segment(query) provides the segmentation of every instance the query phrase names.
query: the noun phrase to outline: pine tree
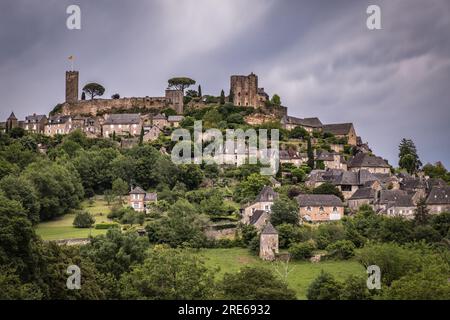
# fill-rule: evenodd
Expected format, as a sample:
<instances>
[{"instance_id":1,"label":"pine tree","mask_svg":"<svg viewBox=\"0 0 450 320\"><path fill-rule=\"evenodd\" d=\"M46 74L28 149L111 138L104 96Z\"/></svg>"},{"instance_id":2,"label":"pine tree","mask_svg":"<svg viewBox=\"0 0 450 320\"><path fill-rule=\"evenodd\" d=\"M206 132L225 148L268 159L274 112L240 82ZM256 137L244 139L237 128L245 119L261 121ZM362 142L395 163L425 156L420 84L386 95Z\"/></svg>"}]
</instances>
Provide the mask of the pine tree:
<instances>
[{"instance_id":1,"label":"pine tree","mask_svg":"<svg viewBox=\"0 0 450 320\"><path fill-rule=\"evenodd\" d=\"M307 145L307 150L308 160L307 165L312 169L314 169L314 155L311 142L311 138L309 137L308 136Z\"/></svg>"},{"instance_id":2,"label":"pine tree","mask_svg":"<svg viewBox=\"0 0 450 320\"><path fill-rule=\"evenodd\" d=\"M114 142L116 139L116 133L114 130L113 133L112 138Z\"/></svg>"},{"instance_id":3,"label":"pine tree","mask_svg":"<svg viewBox=\"0 0 450 320\"><path fill-rule=\"evenodd\" d=\"M202 97L202 92L201 85L199 85L198 88L198 96L201 97Z\"/></svg>"},{"instance_id":4,"label":"pine tree","mask_svg":"<svg viewBox=\"0 0 450 320\"><path fill-rule=\"evenodd\" d=\"M143 144L144 136L144 128L142 125L139 139L139 145L141 146Z\"/></svg>"},{"instance_id":5,"label":"pine tree","mask_svg":"<svg viewBox=\"0 0 450 320\"><path fill-rule=\"evenodd\" d=\"M82 92L81 99L82 100L84 101L85 99L86 101L86 97L85 92Z\"/></svg>"},{"instance_id":6,"label":"pine tree","mask_svg":"<svg viewBox=\"0 0 450 320\"><path fill-rule=\"evenodd\" d=\"M220 103L221 105L225 104L225 94L223 89L221 92L220 99Z\"/></svg>"},{"instance_id":7,"label":"pine tree","mask_svg":"<svg viewBox=\"0 0 450 320\"><path fill-rule=\"evenodd\" d=\"M407 139L403 138L399 146L399 168L406 169L408 173L413 174L422 166L422 164L417 153L417 149L414 143L411 139Z\"/></svg>"}]
</instances>

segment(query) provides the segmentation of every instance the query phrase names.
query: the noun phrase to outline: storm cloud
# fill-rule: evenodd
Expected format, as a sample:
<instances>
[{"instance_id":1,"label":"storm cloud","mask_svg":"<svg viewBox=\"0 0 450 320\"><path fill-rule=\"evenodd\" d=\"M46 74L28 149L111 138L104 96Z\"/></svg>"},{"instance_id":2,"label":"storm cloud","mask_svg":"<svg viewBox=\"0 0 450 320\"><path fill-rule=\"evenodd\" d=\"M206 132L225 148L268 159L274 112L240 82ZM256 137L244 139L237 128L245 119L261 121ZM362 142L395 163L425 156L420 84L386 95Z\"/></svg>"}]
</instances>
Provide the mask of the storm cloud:
<instances>
[{"instance_id":1,"label":"storm cloud","mask_svg":"<svg viewBox=\"0 0 450 320\"><path fill-rule=\"evenodd\" d=\"M58 103L64 100L64 73L69 67L68 56L75 55L75 68L80 71L80 85L93 81L101 82L107 89L105 97L117 92L124 96L162 96L169 77L181 75L191 76L201 84L204 93L218 95L222 89L229 91L229 75L257 73L261 85L270 94L279 94L290 115L301 117L319 117L324 123L353 122L359 135L368 142L376 154L388 159L391 164L397 165L397 145L403 137L414 139L423 163L441 160L450 167L450 125L450 2L446 0L336 1L243 0L150 0L118 1L4 0L0 4L0 119L5 119L13 109L20 119L31 113L47 113ZM66 29L66 7L72 4L80 5L82 14L82 30ZM379 4L382 15L382 30L368 30L366 26L368 4Z\"/></svg>"}]
</instances>

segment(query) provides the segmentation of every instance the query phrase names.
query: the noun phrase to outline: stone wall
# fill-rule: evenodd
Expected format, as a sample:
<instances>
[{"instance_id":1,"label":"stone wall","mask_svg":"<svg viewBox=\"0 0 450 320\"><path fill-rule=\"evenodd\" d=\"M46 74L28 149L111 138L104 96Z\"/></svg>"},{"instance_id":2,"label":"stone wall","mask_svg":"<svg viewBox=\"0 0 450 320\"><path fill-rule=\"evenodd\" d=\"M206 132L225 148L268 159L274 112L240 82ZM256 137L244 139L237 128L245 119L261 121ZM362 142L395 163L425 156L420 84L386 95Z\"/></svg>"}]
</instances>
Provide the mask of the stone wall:
<instances>
[{"instance_id":1,"label":"stone wall","mask_svg":"<svg viewBox=\"0 0 450 320\"><path fill-rule=\"evenodd\" d=\"M86 115L99 116L116 110L129 110L135 112L141 112L145 110L159 109L172 108L178 112L182 112L183 106L178 104L174 105L170 99L165 97L144 97L142 98L131 98L109 99L82 100L75 102L67 102L63 104L59 114L68 115Z\"/></svg>"}]
</instances>

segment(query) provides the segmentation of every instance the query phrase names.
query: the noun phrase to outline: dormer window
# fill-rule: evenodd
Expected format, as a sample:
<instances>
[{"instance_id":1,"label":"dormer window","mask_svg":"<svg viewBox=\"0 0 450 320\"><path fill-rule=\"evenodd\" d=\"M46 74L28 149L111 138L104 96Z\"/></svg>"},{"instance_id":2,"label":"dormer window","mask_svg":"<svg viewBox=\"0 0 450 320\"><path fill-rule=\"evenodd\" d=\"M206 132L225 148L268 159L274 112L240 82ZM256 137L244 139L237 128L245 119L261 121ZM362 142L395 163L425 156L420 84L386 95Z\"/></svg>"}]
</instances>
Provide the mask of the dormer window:
<instances>
[{"instance_id":1,"label":"dormer window","mask_svg":"<svg viewBox=\"0 0 450 320\"><path fill-rule=\"evenodd\" d=\"M312 209L309 205L307 208L307 212L308 210L309 212L313 210Z\"/></svg>"},{"instance_id":2,"label":"dormer window","mask_svg":"<svg viewBox=\"0 0 450 320\"><path fill-rule=\"evenodd\" d=\"M323 212L324 211L324 207L321 206L319 209L319 212Z\"/></svg>"}]
</instances>

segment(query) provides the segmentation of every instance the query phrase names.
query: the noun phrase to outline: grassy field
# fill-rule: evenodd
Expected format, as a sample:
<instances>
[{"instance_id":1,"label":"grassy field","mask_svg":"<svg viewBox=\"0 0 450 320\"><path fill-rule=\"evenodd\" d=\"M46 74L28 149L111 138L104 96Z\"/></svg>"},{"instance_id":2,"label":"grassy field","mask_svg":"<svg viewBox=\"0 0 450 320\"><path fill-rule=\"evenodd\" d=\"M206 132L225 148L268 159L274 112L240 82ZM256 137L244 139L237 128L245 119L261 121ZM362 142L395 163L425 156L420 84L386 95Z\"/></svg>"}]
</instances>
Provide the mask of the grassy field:
<instances>
[{"instance_id":1,"label":"grassy field","mask_svg":"<svg viewBox=\"0 0 450 320\"><path fill-rule=\"evenodd\" d=\"M74 228L72 224L75 216L75 214L67 214L63 216L51 221L38 224L36 228L36 233L41 236L43 240L60 240L80 238L88 238L90 235L95 236L105 234L108 230L84 229ZM82 202L82 208L90 213L95 217L96 223L106 222L110 222L106 215L110 212L110 208L105 201L100 198L97 198L92 205L88 201Z\"/></svg>"},{"instance_id":2,"label":"grassy field","mask_svg":"<svg viewBox=\"0 0 450 320\"><path fill-rule=\"evenodd\" d=\"M306 299L306 292L309 285L320 273L323 270L332 274L340 281L351 275L365 275L365 270L358 262L350 260L351 261L326 261L314 264L309 262L290 262L289 266L292 271L289 274L287 280L290 288L294 290L297 294L298 299ZM247 249L237 248L230 249L205 249L200 251L200 255L206 259L206 265L211 268L220 267L216 277L221 278L225 272L235 272L245 265L252 266L264 266L276 272L277 269L281 271L280 265L276 263L262 261L258 257L251 255Z\"/></svg>"}]
</instances>

